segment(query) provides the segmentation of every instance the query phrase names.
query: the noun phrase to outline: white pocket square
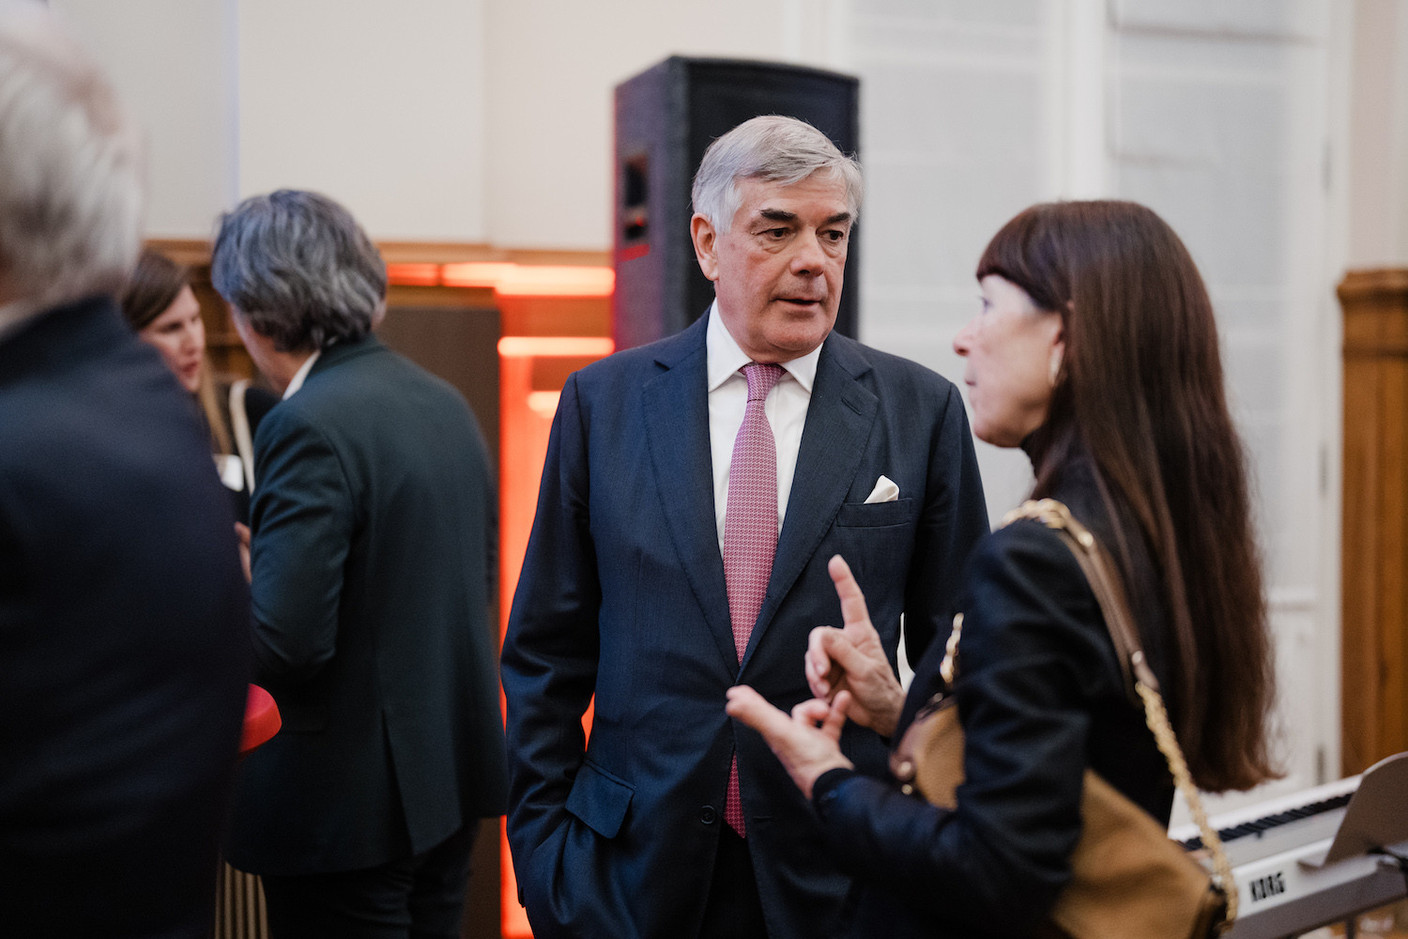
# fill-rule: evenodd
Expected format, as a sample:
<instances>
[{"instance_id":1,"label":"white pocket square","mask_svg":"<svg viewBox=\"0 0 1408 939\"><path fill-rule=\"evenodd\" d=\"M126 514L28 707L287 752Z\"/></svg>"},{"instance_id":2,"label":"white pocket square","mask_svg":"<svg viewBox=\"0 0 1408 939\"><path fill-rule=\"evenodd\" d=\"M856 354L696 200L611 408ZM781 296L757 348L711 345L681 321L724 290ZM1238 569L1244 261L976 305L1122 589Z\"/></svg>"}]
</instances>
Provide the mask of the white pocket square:
<instances>
[{"instance_id":1,"label":"white pocket square","mask_svg":"<svg viewBox=\"0 0 1408 939\"><path fill-rule=\"evenodd\" d=\"M897 501L899 494L898 485L882 474L878 479L870 495L865 499L865 504Z\"/></svg>"}]
</instances>

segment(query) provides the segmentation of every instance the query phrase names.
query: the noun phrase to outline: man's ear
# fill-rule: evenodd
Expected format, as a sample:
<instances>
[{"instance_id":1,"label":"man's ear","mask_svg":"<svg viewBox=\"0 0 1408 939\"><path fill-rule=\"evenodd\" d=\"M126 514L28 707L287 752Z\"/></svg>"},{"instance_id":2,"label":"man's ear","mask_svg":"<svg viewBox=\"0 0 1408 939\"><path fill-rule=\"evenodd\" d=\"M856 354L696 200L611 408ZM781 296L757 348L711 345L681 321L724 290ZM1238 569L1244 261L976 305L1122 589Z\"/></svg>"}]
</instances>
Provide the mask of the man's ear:
<instances>
[{"instance_id":1,"label":"man's ear","mask_svg":"<svg viewBox=\"0 0 1408 939\"><path fill-rule=\"evenodd\" d=\"M713 283L718 280L717 235L711 222L702 215L696 214L691 219L691 235L697 260L704 275Z\"/></svg>"}]
</instances>

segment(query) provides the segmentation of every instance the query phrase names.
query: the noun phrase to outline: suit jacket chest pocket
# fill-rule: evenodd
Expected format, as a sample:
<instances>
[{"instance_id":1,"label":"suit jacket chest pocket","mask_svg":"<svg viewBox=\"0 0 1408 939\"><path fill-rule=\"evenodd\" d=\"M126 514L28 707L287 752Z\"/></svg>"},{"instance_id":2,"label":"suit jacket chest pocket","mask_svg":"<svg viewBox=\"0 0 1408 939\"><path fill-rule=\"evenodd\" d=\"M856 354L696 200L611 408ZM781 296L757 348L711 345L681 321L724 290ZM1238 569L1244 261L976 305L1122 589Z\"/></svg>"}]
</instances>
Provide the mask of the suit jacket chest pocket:
<instances>
[{"instance_id":1,"label":"suit jacket chest pocket","mask_svg":"<svg viewBox=\"0 0 1408 939\"><path fill-rule=\"evenodd\" d=\"M879 602L886 593L872 574L883 572L884 583L892 583L897 589L909 567L908 558L912 552L915 530L917 503L914 499L903 498L890 502L868 503L845 503L840 507L828 545L823 546L824 556L840 553L868 592L877 591L872 602Z\"/></svg>"},{"instance_id":2,"label":"suit jacket chest pocket","mask_svg":"<svg viewBox=\"0 0 1408 939\"><path fill-rule=\"evenodd\" d=\"M876 529L900 527L907 527L912 523L915 506L915 499L907 498L886 502L866 503L843 503L836 518L836 527L848 529Z\"/></svg>"}]
</instances>

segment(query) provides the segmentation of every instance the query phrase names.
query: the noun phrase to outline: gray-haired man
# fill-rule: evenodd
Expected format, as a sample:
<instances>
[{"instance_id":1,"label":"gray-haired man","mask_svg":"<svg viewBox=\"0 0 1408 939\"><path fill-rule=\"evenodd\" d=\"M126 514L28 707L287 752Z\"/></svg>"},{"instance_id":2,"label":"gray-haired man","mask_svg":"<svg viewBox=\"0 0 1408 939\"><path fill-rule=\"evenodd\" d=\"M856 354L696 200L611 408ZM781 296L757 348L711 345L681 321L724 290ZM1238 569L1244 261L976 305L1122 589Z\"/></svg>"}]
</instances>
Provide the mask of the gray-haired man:
<instances>
[{"instance_id":1,"label":"gray-haired man","mask_svg":"<svg viewBox=\"0 0 1408 939\"><path fill-rule=\"evenodd\" d=\"M484 442L464 399L451 387L383 346L370 332L384 311L385 265L362 229L342 206L316 193L284 190L248 199L223 218L213 252L212 277L251 356L285 398L261 421L255 440L258 486L251 507L251 560L256 680L274 694L284 718L282 733L247 758L240 777L228 855L232 865L262 875L273 937L457 937L477 819L503 813L505 784L503 740L489 607L495 568L496 502Z\"/></svg>"},{"instance_id":2,"label":"gray-haired man","mask_svg":"<svg viewBox=\"0 0 1408 939\"><path fill-rule=\"evenodd\" d=\"M921 653L947 615L961 563L988 524L961 396L951 384L925 368L832 334L861 193L860 168L813 127L786 117L760 117L742 124L712 144L695 178L692 235L701 269L715 284L716 302L698 322L673 338L613 355L568 378L554 423L534 527L514 602L501 668L507 702L512 781L508 832L522 894L536 937L821 937L840 930L850 881L826 853L808 807L757 734L724 715L725 689L744 681L785 709L810 697L801 663L811 628L843 621L826 566L832 554L866 560L859 578L893 661L904 614L911 658ZM852 761L879 769L887 747L874 733L852 726L842 741ZM589 744L579 721L594 694L595 714Z\"/></svg>"}]
</instances>

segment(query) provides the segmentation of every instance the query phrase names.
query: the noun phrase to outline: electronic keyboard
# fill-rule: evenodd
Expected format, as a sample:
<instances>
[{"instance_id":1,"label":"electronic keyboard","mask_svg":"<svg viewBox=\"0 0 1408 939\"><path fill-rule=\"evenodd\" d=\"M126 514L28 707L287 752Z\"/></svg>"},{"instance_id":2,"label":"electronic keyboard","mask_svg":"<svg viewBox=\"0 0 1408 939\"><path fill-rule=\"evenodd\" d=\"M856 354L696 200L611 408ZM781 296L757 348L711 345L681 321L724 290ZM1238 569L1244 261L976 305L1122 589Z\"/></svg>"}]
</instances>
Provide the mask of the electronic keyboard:
<instances>
[{"instance_id":1,"label":"electronic keyboard","mask_svg":"<svg viewBox=\"0 0 1408 939\"><path fill-rule=\"evenodd\" d=\"M1327 924L1349 920L1359 913L1408 897L1408 752L1381 761L1365 773L1233 811L1208 819L1222 840L1237 883L1240 913L1232 929L1223 935L1231 939L1270 939L1297 935ZM1169 836L1207 861L1196 824L1171 829Z\"/></svg>"}]
</instances>

